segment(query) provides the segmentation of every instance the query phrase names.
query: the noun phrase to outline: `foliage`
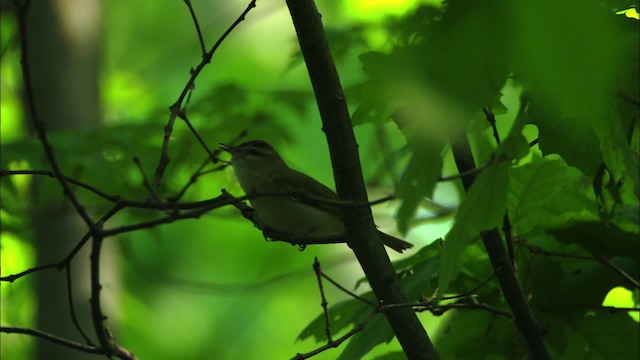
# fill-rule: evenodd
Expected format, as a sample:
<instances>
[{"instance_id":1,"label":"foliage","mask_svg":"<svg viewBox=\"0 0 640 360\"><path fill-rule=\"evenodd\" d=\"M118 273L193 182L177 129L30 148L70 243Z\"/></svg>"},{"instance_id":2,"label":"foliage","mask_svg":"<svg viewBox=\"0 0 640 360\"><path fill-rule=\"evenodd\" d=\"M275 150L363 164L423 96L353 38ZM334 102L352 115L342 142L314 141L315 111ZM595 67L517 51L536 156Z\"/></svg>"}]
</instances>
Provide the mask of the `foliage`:
<instances>
[{"instance_id":1,"label":"foliage","mask_svg":"<svg viewBox=\"0 0 640 360\"><path fill-rule=\"evenodd\" d=\"M419 269L430 268L429 276L403 278L413 299L433 296L435 272L439 280L438 297L468 292L492 274L477 235L496 226L512 238L521 284L541 325L548 331L544 338L556 358L633 358L638 356L638 324L624 313L610 313L600 308L608 292L618 286L626 287L637 303L639 266L638 221L638 85L638 76L637 23L614 15L604 4L570 2L534 2L525 6L504 2L449 1L441 8L423 7L393 23L397 41L390 51L365 53L361 58L369 79L357 96L362 99L354 115L354 123L380 123L392 118L405 136L411 157L395 192L404 201L398 213L399 224L405 232L420 203L415 197L432 195L439 172L433 177L433 168L441 168L442 146L455 128L467 126L486 139L492 138L491 120L478 128L478 121L469 122L483 107L507 110L497 112L498 134L510 128L507 136L480 165L485 166L458 208L453 227L445 238L444 247L431 244L432 258L417 260L408 268L397 262L397 270L420 274ZM436 347L443 358L523 358L523 340L517 336L512 322L495 314L472 310L451 310L443 330L436 335ZM476 299L497 308L507 308L494 280L473 293ZM372 343L388 342L380 328L359 334L369 340L369 347L344 350L356 359L372 349ZM499 105L502 95L515 89L521 93L520 103L510 109ZM333 318L343 319L336 326L344 329L344 310L358 303L357 299L328 309ZM323 325L320 316L310 327L319 330ZM538 136L533 138L527 124L536 125ZM619 336L617 344L609 343L613 333ZM528 149L527 143L535 140L538 145ZM628 281L621 273L628 274L636 281ZM300 336L310 335L309 327ZM413 256L422 259L423 251Z\"/></svg>"},{"instance_id":2,"label":"foliage","mask_svg":"<svg viewBox=\"0 0 640 360\"><path fill-rule=\"evenodd\" d=\"M510 312L480 238L480 233L497 228L511 251L521 287L539 324L554 359L639 358L637 314L640 276L638 22L615 13L630 6L626 1L580 2L576 0L523 2L451 0L441 4L421 5L402 15L371 21L356 16L333 28L341 17L338 5L326 9L326 27L352 109L363 158L376 165L365 167L365 175L373 177L373 167L388 170L371 185L393 188L400 202L396 215L399 231L418 239L414 252L394 263L408 296L420 315L442 359L513 359L526 357L526 347L509 314ZM219 209L202 220L129 234L120 242L127 285L120 316L123 322L122 337L135 352L157 359L162 356L196 358L215 351L221 359L256 355L249 348L280 358L327 341L324 312L304 326L318 310L318 297L307 266L314 254L340 263L333 249L307 249L303 254L272 244L240 240L262 236L249 225ZM197 53L183 50L179 41L159 50L161 44L151 40L150 28L167 38L190 39L198 49L187 16L172 29L155 24L134 40L118 31L107 42L110 68L103 81L114 89L104 89L107 123L99 130L50 134L64 172L109 194L142 201L148 196L142 174L152 177L168 115L164 110L175 98ZM251 138L267 138L309 174L323 174L327 180L328 158L317 147L324 146L303 64L297 51L279 51L277 60L246 57L247 44L262 49L267 40L250 41L250 37L267 36L257 19L248 33L232 36L199 80L187 112L198 132L212 148L249 128ZM445 173L456 165L450 153L450 135L464 129L470 140L478 173L467 195L457 183L461 200L450 230L442 241L417 226L416 218L426 213L425 198L438 198ZM34 264L28 241L14 239L27 225L25 213L36 205L20 177L2 178L3 276ZM317 358L362 359L403 359L383 314L374 315L364 328L337 350L325 352ZM172 160L159 197L176 196L207 155L184 126L175 126L169 154ZM328 317L334 338L351 330L376 309L370 304L329 289ZM33 138L3 137L0 169L46 169L40 144ZM216 197L224 186L236 194L239 187L218 172L203 177L189 189L185 201ZM153 218L157 213L132 209L120 219L123 224ZM92 195L81 194L92 212L103 213L111 205ZM627 307L631 297L634 312L603 307L613 289L622 290L620 299L607 300L606 306ZM15 48L3 52L3 93L7 59L18 63ZM174 65L178 69L159 82L153 73ZM3 258L10 245L23 260L9 263ZM31 305L33 294L16 286L16 294ZM359 272L338 275L345 284L362 275ZM192 329L193 334L178 335L161 329ZM278 31L279 36L293 42L293 30ZM61 193L42 193L38 199L59 198ZM374 293L366 290L360 296L374 302ZM148 19L126 25L143 29ZM142 172L131 159L135 156L142 164ZM289 346L295 334L302 343ZM214 34L217 25L204 28ZM173 303L184 302L178 311Z\"/></svg>"}]
</instances>

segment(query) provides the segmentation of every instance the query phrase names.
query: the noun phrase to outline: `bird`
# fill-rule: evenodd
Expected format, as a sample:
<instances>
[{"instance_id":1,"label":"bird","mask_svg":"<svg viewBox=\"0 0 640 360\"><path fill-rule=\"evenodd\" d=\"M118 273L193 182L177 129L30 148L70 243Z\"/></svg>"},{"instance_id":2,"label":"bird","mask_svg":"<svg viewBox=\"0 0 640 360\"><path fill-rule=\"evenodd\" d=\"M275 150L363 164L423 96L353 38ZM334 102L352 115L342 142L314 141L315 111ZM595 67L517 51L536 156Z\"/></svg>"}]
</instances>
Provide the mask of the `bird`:
<instances>
[{"instance_id":1,"label":"bird","mask_svg":"<svg viewBox=\"0 0 640 360\"><path fill-rule=\"evenodd\" d=\"M345 208L339 204L339 199L336 193L312 177L289 167L274 147L264 140L251 140L236 146L218 144L221 149L231 154L230 163L240 185L245 192L260 221L272 230L301 237L329 238L344 235L345 226L341 219L341 213ZM383 244L400 253L414 246L410 243L394 237L378 230L378 236Z\"/></svg>"}]
</instances>

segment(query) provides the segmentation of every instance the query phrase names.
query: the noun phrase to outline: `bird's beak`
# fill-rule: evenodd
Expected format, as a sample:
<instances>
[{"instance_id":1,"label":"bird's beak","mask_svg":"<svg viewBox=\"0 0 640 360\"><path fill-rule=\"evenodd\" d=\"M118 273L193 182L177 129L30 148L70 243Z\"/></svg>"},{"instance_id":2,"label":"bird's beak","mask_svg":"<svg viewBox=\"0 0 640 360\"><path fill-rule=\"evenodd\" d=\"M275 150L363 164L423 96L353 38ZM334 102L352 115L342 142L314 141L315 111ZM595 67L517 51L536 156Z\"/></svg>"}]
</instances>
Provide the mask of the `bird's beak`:
<instances>
[{"instance_id":1,"label":"bird's beak","mask_svg":"<svg viewBox=\"0 0 640 360\"><path fill-rule=\"evenodd\" d=\"M220 148L224 151L225 151L233 155L235 148L231 146L221 143L219 143L218 146Z\"/></svg>"},{"instance_id":2,"label":"bird's beak","mask_svg":"<svg viewBox=\"0 0 640 360\"><path fill-rule=\"evenodd\" d=\"M221 143L220 144L219 142L218 147L224 151L229 153L233 156L235 152L235 148L231 146ZM231 161L227 161L220 159L218 160L220 161L227 164L231 164Z\"/></svg>"}]
</instances>

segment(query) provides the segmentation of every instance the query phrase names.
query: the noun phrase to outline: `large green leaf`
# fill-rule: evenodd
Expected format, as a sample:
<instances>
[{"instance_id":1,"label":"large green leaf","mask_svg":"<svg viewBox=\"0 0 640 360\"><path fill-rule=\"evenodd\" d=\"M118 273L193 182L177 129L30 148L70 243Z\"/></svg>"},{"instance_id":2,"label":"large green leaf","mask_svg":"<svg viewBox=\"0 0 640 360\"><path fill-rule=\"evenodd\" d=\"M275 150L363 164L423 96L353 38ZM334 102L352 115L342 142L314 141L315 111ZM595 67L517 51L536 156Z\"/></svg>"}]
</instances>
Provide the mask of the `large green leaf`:
<instances>
[{"instance_id":1,"label":"large green leaf","mask_svg":"<svg viewBox=\"0 0 640 360\"><path fill-rule=\"evenodd\" d=\"M563 359L594 359L592 360L600 359L604 360L613 359L638 359L640 355L640 343L638 339L640 335L638 324L633 321L630 317L623 313L611 314L599 312L593 315L587 315L575 327L567 329L568 339L568 345L563 355Z\"/></svg>"},{"instance_id":2,"label":"large green leaf","mask_svg":"<svg viewBox=\"0 0 640 360\"><path fill-rule=\"evenodd\" d=\"M523 356L522 349L517 346L518 341L514 327L510 320L505 317L478 310L467 309L465 310L454 310L447 316L446 323L442 333L435 341L436 348L443 359L517 359Z\"/></svg>"},{"instance_id":3,"label":"large green leaf","mask_svg":"<svg viewBox=\"0 0 640 360\"><path fill-rule=\"evenodd\" d=\"M445 292L449 284L456 276L460 269L460 258L465 249L480 232L498 226L502 221L507 201L507 191L510 162L500 162L482 172L473 183L467 195L463 200L456 215L454 225L445 238L439 282L440 294Z\"/></svg>"},{"instance_id":4,"label":"large green leaf","mask_svg":"<svg viewBox=\"0 0 640 360\"><path fill-rule=\"evenodd\" d=\"M513 31L519 40L513 43L515 76L533 91L528 120L539 128L540 149L546 154L558 153L571 165L577 167L587 175L593 175L603 159L610 166L616 169L616 180L621 176L621 166L628 158L627 152L620 140L620 120L612 111L612 98L607 95L607 91L612 92L619 88L618 80L628 76L627 48L638 48L624 37L615 15L607 11L599 3L575 0L561 1L542 0L522 3L518 11L513 14L517 25Z\"/></svg>"},{"instance_id":5,"label":"large green leaf","mask_svg":"<svg viewBox=\"0 0 640 360\"><path fill-rule=\"evenodd\" d=\"M592 254L608 257L619 256L629 257L637 259L640 252L640 243L636 234L625 231L617 227L594 221L595 222L576 222L566 227L550 230L549 234L553 235L557 240L565 244L578 244Z\"/></svg>"},{"instance_id":6,"label":"large green leaf","mask_svg":"<svg viewBox=\"0 0 640 360\"><path fill-rule=\"evenodd\" d=\"M511 170L509 185L508 208L512 227L516 235L521 234L537 229L543 229L560 225L573 218L595 219L597 212L596 205L593 197L589 194L591 185L589 179L585 177L576 169L569 166L561 159L545 158L544 160L517 167Z\"/></svg>"}]
</instances>

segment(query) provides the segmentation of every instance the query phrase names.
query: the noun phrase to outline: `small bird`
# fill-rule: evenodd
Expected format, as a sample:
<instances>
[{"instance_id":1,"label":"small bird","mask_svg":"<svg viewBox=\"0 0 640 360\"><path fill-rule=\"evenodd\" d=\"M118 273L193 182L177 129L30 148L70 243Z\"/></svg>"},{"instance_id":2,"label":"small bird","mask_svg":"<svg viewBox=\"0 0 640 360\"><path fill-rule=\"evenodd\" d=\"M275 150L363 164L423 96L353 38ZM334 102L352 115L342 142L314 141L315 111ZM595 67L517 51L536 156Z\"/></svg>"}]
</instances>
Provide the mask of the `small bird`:
<instances>
[{"instance_id":1,"label":"small bird","mask_svg":"<svg viewBox=\"0 0 640 360\"><path fill-rule=\"evenodd\" d=\"M340 236L346 231L340 215L344 208L337 203L338 197L332 190L311 177L289 167L278 153L268 142L261 140L253 140L234 146L219 144L220 148L232 155L230 163L242 188L249 197L259 219L270 228L277 231L294 235L323 237ZM412 244L379 231L379 239L387 246L398 252L411 248ZM313 199L327 199L331 202L320 201Z\"/></svg>"}]
</instances>

